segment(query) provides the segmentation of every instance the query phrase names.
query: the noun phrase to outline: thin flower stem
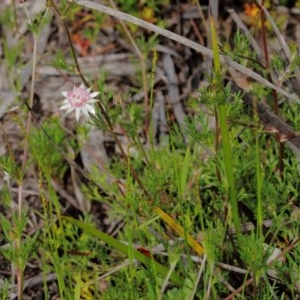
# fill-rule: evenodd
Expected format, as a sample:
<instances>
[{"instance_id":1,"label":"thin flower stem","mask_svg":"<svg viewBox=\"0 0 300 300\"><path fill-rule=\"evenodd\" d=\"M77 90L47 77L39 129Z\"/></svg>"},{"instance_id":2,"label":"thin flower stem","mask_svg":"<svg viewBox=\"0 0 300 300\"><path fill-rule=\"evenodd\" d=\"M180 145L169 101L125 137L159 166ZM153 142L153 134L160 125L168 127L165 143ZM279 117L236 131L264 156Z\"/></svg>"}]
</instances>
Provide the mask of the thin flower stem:
<instances>
[{"instance_id":1,"label":"thin flower stem","mask_svg":"<svg viewBox=\"0 0 300 300\"><path fill-rule=\"evenodd\" d=\"M17 232L17 236L16 240L14 244L15 250L18 256L17 259L17 283L18 299L21 300L23 299L24 275L23 271L24 271L22 258L21 255L22 251L21 246L21 235L17 229L17 224L14 224L16 232ZM31 110L33 106L34 93L35 83L36 61L37 43L37 36L33 35L33 55L32 68L31 81L29 101L29 106ZM25 172L26 166L28 158L28 149L29 145L28 138L29 137L32 120L32 115L29 111L27 118L26 131L26 138L24 144L23 156L22 163L22 174L26 173ZM17 222L21 223L22 219L23 203L23 178L19 181L18 194L18 217Z\"/></svg>"},{"instance_id":2,"label":"thin flower stem","mask_svg":"<svg viewBox=\"0 0 300 300\"><path fill-rule=\"evenodd\" d=\"M32 40L34 41L33 46L33 54L32 67L31 82L30 91L29 102L29 106L32 110L33 106L34 94L35 82L36 62L37 41L37 37L34 35L33 35L34 39ZM25 144L24 148L22 166L22 171L24 172L26 166L28 155L28 141L27 138ZM27 136L29 135L32 119L32 115L29 113L28 115L26 128L26 132ZM20 213L20 209L19 207L19 211Z\"/></svg>"}]
</instances>

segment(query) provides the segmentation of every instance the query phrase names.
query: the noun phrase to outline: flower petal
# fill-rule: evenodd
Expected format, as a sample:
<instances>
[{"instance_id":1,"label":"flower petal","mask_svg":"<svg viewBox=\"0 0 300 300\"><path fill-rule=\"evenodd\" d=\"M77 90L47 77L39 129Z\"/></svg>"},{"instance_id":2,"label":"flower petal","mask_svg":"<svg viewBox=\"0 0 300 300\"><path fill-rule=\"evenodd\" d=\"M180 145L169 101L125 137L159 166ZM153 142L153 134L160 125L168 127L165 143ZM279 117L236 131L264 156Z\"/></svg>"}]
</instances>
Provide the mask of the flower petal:
<instances>
[{"instance_id":1,"label":"flower petal","mask_svg":"<svg viewBox=\"0 0 300 300\"><path fill-rule=\"evenodd\" d=\"M68 96L68 91L63 91L61 92L63 96L67 98Z\"/></svg>"},{"instance_id":2,"label":"flower petal","mask_svg":"<svg viewBox=\"0 0 300 300\"><path fill-rule=\"evenodd\" d=\"M101 93L99 92L94 92L90 94L90 97L93 98L99 95Z\"/></svg>"},{"instance_id":3,"label":"flower petal","mask_svg":"<svg viewBox=\"0 0 300 300\"><path fill-rule=\"evenodd\" d=\"M75 109L71 107L70 107L69 109L68 107L66 114L72 113L71 112Z\"/></svg>"},{"instance_id":4,"label":"flower petal","mask_svg":"<svg viewBox=\"0 0 300 300\"><path fill-rule=\"evenodd\" d=\"M100 101L96 99L90 99L88 102L88 104L92 104Z\"/></svg>"},{"instance_id":5,"label":"flower petal","mask_svg":"<svg viewBox=\"0 0 300 300\"><path fill-rule=\"evenodd\" d=\"M61 108L60 106L60 110L65 110L70 108L70 104L66 103L68 104L64 104Z\"/></svg>"},{"instance_id":6,"label":"flower petal","mask_svg":"<svg viewBox=\"0 0 300 300\"><path fill-rule=\"evenodd\" d=\"M78 122L80 117L80 109L76 108L75 113L77 123Z\"/></svg>"},{"instance_id":7,"label":"flower petal","mask_svg":"<svg viewBox=\"0 0 300 300\"><path fill-rule=\"evenodd\" d=\"M94 107L88 104L87 103L86 107L89 113L90 112L91 114L95 114L95 110Z\"/></svg>"}]
</instances>

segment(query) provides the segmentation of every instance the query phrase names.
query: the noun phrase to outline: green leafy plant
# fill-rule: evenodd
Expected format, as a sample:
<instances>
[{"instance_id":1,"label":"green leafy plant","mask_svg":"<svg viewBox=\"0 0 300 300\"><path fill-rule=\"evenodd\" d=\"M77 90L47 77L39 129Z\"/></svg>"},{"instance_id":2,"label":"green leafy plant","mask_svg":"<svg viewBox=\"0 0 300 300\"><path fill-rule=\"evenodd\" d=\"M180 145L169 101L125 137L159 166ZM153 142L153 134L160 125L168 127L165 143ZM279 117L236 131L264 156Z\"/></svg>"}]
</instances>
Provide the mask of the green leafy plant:
<instances>
[{"instance_id":1,"label":"green leafy plant","mask_svg":"<svg viewBox=\"0 0 300 300\"><path fill-rule=\"evenodd\" d=\"M59 297L63 299L175 299L246 298L257 299L284 298L287 294L294 299L299 292L299 270L297 263L299 256L299 186L298 161L293 152L283 148L283 142L291 143L298 135L299 117L297 104L285 102L273 90L295 100L294 96L282 89L293 80L299 64L296 46L291 46L291 55L285 61L280 54L269 56L266 37L270 30L261 21L264 61L251 50L251 42L242 31L237 31L230 41L222 39L215 27L215 21L210 16L211 50L154 25L166 1L151 1L137 6L131 1L117 1L118 7L131 15L124 15L118 10L105 7L105 12L135 24L133 31L120 21L112 31L127 41L137 57L131 60L138 72L133 85L124 93L117 94L110 89L106 75L101 70L87 75L80 62L77 46L72 37L72 25L79 24L84 35L92 43L96 43L99 31L109 18L100 13L103 8L100 4L88 1L55 1L49 0L45 12L35 15L28 27L33 42L31 82L28 99L21 99L27 120L21 115L15 118L23 137L21 154L13 151L9 138L5 138L7 153L0 158L0 170L4 176L0 191L1 207L0 258L13 268L12 277L1 280L0 298L7 299L15 281L19 299L23 298L27 287L26 268L38 260L39 276L43 276L43 294L50 299L49 274L53 276ZM203 53L213 60L211 75L206 77L208 83L183 104L187 114L180 124L172 120L172 106L166 114L168 131L158 143L154 111L160 82L155 81L160 61L158 33ZM72 114L65 128L58 117L49 117L40 121L35 114L34 100L38 52L37 42L42 30L49 23L50 9L64 29L68 47L55 50L51 64L66 75L78 75L71 91L62 91L65 98L62 108L69 113L73 110L86 113L83 120L75 114L77 123L71 123ZM9 84L14 92L24 91L18 69L22 67L22 55L25 44L22 37L11 49L7 40L3 39L3 54L6 68L12 72ZM104 159L97 157L100 147L90 146L88 158L93 166L87 167L81 159L91 129L109 136L111 144ZM238 89L227 65L257 81L250 84L243 93ZM290 136L286 136L272 123L273 119L293 125ZM28 178L36 183L35 194L27 196L25 186ZM9 15L0 17L1 22L8 20L9 29L14 23L14 14L7 9ZM136 26L142 26L156 34L146 36ZM37 228L30 221L33 214L42 226ZM263 22L264 3L257 3ZM33 209L27 203L29 196L35 197ZM90 204L83 210L78 207L78 202ZM262 112L270 113L267 125ZM142 89L142 97L133 101L132 96L138 95ZM80 13L86 18L77 23L77 18ZM277 75L278 81L273 81L270 71Z\"/></svg>"}]
</instances>

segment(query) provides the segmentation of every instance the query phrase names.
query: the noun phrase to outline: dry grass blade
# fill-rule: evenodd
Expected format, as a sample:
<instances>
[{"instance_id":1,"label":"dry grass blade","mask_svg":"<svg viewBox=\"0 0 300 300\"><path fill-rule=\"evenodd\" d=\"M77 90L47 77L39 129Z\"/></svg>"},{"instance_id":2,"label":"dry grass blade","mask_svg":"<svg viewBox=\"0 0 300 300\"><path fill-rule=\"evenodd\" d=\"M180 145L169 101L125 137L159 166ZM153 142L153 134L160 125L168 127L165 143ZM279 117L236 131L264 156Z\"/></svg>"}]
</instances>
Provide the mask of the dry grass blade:
<instances>
[{"instance_id":1,"label":"dry grass blade","mask_svg":"<svg viewBox=\"0 0 300 300\"><path fill-rule=\"evenodd\" d=\"M219 5L219 1L217 0L210 0L209 3L209 5L211 13L212 16L215 21L215 23L218 19Z\"/></svg>"},{"instance_id":2,"label":"dry grass blade","mask_svg":"<svg viewBox=\"0 0 300 300\"><path fill-rule=\"evenodd\" d=\"M103 5L86 0L79 0L73 2L75 3L96 10L123 20L144 28L166 37L193 49L199 52L204 55L211 57L213 57L213 53L212 50L179 35L155 25L135 17L119 11L115 10ZM221 62L226 64L230 66L249 77L274 90L286 97L300 104L300 101L297 96L290 93L272 83L253 71L237 63L228 57L226 56L220 56Z\"/></svg>"},{"instance_id":3,"label":"dry grass blade","mask_svg":"<svg viewBox=\"0 0 300 300\"><path fill-rule=\"evenodd\" d=\"M274 32L277 37L280 44L283 50L285 55L290 62L291 59L291 53L289 48L285 40L285 39L280 32L280 31L277 26L272 17L268 11L265 7L262 7L264 13L267 19L270 23Z\"/></svg>"}]
</instances>

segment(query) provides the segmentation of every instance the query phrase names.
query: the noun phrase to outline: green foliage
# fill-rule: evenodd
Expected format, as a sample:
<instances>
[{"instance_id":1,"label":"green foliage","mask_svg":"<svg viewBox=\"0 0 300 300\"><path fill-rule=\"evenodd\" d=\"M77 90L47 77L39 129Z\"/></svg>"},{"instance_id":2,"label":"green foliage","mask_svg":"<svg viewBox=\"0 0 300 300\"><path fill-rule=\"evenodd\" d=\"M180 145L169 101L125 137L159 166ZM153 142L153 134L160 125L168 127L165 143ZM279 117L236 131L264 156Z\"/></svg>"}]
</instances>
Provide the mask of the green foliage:
<instances>
[{"instance_id":1,"label":"green foliage","mask_svg":"<svg viewBox=\"0 0 300 300\"><path fill-rule=\"evenodd\" d=\"M23 179L23 172L21 169L21 168L17 162L16 162L14 157L10 155L11 156L4 156L0 157L0 169L4 172L5 172L15 180L19 183L21 183Z\"/></svg>"},{"instance_id":2,"label":"green foliage","mask_svg":"<svg viewBox=\"0 0 300 300\"><path fill-rule=\"evenodd\" d=\"M12 219L10 220L0 213L0 222L7 243L9 247L0 249L0 253L5 259L14 263L20 270L24 271L27 262L32 256L36 252L38 233L37 231L33 236L26 235L26 237L23 237L23 232L27 221L27 217L24 212L21 217L15 214L12 215ZM18 240L20 244L20 248L15 247L14 243ZM22 251L19 250L22 249Z\"/></svg>"},{"instance_id":3,"label":"green foliage","mask_svg":"<svg viewBox=\"0 0 300 300\"><path fill-rule=\"evenodd\" d=\"M97 14L94 15L95 19L95 20L92 28L89 28L83 29L83 33L86 38L91 42L96 41L96 40L98 36L102 25L103 27L104 20L105 22L106 16L104 15L95 13Z\"/></svg>"},{"instance_id":4,"label":"green foliage","mask_svg":"<svg viewBox=\"0 0 300 300\"><path fill-rule=\"evenodd\" d=\"M6 8L0 12L0 21L1 25L2 25L10 29L11 30L13 30L16 23L14 22L16 21L15 19L16 17L14 13L13 6L11 5L7 6L6 7Z\"/></svg>"},{"instance_id":5,"label":"green foliage","mask_svg":"<svg viewBox=\"0 0 300 300\"><path fill-rule=\"evenodd\" d=\"M44 27L50 22L52 17L48 12L48 10L45 10L45 12L41 12L35 15L35 19L30 22L27 24L28 28L33 34L36 37L34 38L38 38L40 35Z\"/></svg>"},{"instance_id":6,"label":"green foliage","mask_svg":"<svg viewBox=\"0 0 300 300\"><path fill-rule=\"evenodd\" d=\"M47 170L54 176L55 176L65 173L66 167L63 157L59 151L63 151L65 137L65 133L61 126L59 121L56 117L52 119L50 119L43 124L43 128L34 128L31 133L29 138L30 146L30 150L35 160L43 169Z\"/></svg>"},{"instance_id":7,"label":"green foliage","mask_svg":"<svg viewBox=\"0 0 300 300\"><path fill-rule=\"evenodd\" d=\"M53 58L52 65L53 67L70 72L74 72L75 68L74 65L68 62L67 61L65 57L66 54L61 51L63 50L59 49L58 49L55 54Z\"/></svg>"},{"instance_id":8,"label":"green foliage","mask_svg":"<svg viewBox=\"0 0 300 300\"><path fill-rule=\"evenodd\" d=\"M232 85L223 83L227 72L220 61L220 51L245 66L249 66L263 73L269 73L258 62L247 38L238 30L231 41L224 41L222 47L218 46L218 38L212 24L212 40L214 59L214 68L207 87L200 89L198 97L192 97L183 104L190 113L180 125L169 122L170 132L164 143L157 145L145 125L147 115L153 113L145 110L144 102L132 102L132 94L115 94L108 88L106 74L100 70L93 75L94 89L100 91L101 102L96 105L96 113L89 122L99 130L107 132L114 138L116 151L105 161L82 174L78 169L80 185L84 185L84 201L108 206L109 232L100 229L93 210L84 213L76 207L77 196L63 194L53 183L64 185L66 172L70 169L65 159L65 153L79 153L83 142L75 142L61 125L59 118L50 118L41 125L31 124L31 131L24 135L29 144L29 161L21 165L12 152L0 158L0 168L6 179L0 191L1 206L5 211L0 215L1 233L8 247L0 247L1 257L15 266L21 274L32 258L39 258L44 276L49 272L56 274L60 299L182 299L225 298L232 289L245 284L245 274L232 276L235 266L254 276L256 299L283 298L285 292L277 291L279 282L296 298L293 290L299 283L299 246L287 254L283 264L279 261L271 266L277 271L277 279L269 282L267 261L272 249L283 243L296 240L299 234L299 162L289 150L284 151L282 175L278 170L278 159L281 155L275 135L263 131L253 108L247 107L243 100L243 94L232 90ZM25 203L20 211L13 208L15 194L11 191L11 181L21 189L28 166L38 175L37 186L39 204L35 212L43 221L43 230L38 230L32 235L26 233L29 217ZM270 67L279 77L281 84L290 82L299 63L296 46L292 45L292 61L288 64L279 54L271 56ZM167 2L149 1L138 7L134 1L117 1L120 9L141 17L146 17L144 8L150 9L150 16L155 19L160 7ZM10 48L8 41L3 40L3 53L7 68L13 71L22 65L23 40ZM76 59L71 64L67 57L74 55L72 49L57 49L53 61L53 66L71 73L79 72L82 80L85 75L76 66ZM299 107L284 102L280 107L280 115L299 131ZM134 38L146 62L158 42L157 36L146 37ZM146 86L151 81L150 109L155 99L154 75L157 61L155 56L152 68L129 92L137 92L137 86ZM59 3L60 15L73 23L80 8L66 0ZM252 94L256 102L264 98L272 101L272 92L259 83L252 83ZM38 14L28 27L36 38L48 20L45 14ZM84 35L95 42L105 16L96 15L95 27L84 29ZM76 134L85 138L89 135L89 127L80 123L76 128ZM0 299L8 298L10 282L1 282ZM203 247L205 256L201 257L196 247L187 237L193 238ZM244 287L240 300L252 293L252 287ZM12 26L13 14L0 17ZM76 198L70 210L65 198ZM254 227L244 231L242 225L249 223ZM50 298L45 279L45 298ZM16 71L10 82L19 81ZM263 220L271 221L269 227L264 227ZM75 210L74 216L63 216L65 210L72 215ZM159 214L157 208L164 210L165 215ZM100 149L92 149L96 155ZM255 113L249 116L248 109Z\"/></svg>"},{"instance_id":9,"label":"green foliage","mask_svg":"<svg viewBox=\"0 0 300 300\"><path fill-rule=\"evenodd\" d=\"M5 61L8 67L11 69L15 68L23 50L23 42L21 41L15 45L8 45L8 43L6 41L4 44L4 51Z\"/></svg>"},{"instance_id":10,"label":"green foliage","mask_svg":"<svg viewBox=\"0 0 300 300\"><path fill-rule=\"evenodd\" d=\"M141 2L139 6L135 0L128 0L130 1L124 0L119 0L117 1L116 1L121 10L135 16L140 16L140 17L146 14L145 11L147 9L151 10L158 11L158 6L167 5L169 4L169 0L164 0L157 2L159 1L152 0L145 2Z\"/></svg>"},{"instance_id":11,"label":"green foliage","mask_svg":"<svg viewBox=\"0 0 300 300\"><path fill-rule=\"evenodd\" d=\"M8 73L9 75L9 79L8 77L9 84L12 90L18 92L20 91L21 82L18 70L19 69L23 67L22 63L22 52L24 49L24 44L22 40L19 41L14 43L11 41L6 41L3 37L2 42L3 40L3 49L4 57L3 61L9 71Z\"/></svg>"},{"instance_id":12,"label":"green foliage","mask_svg":"<svg viewBox=\"0 0 300 300\"><path fill-rule=\"evenodd\" d=\"M137 39L137 44L141 50L145 57L147 57L152 50L155 49L155 48L158 43L158 39L157 35L153 35L148 38L144 37L146 36L141 36L141 37Z\"/></svg>"},{"instance_id":13,"label":"green foliage","mask_svg":"<svg viewBox=\"0 0 300 300\"><path fill-rule=\"evenodd\" d=\"M251 233L251 234L247 236L243 236L241 243L242 243L241 252L241 258L243 261L246 267L246 269L250 269L257 277L257 272L259 272L259 270L263 268L264 264L266 263L264 257L264 246L255 234Z\"/></svg>"},{"instance_id":14,"label":"green foliage","mask_svg":"<svg viewBox=\"0 0 300 300\"><path fill-rule=\"evenodd\" d=\"M6 281L1 282L0 293L0 298L1 300L5 300L9 298L9 288L10 284L9 280L4 280Z\"/></svg>"}]
</instances>

